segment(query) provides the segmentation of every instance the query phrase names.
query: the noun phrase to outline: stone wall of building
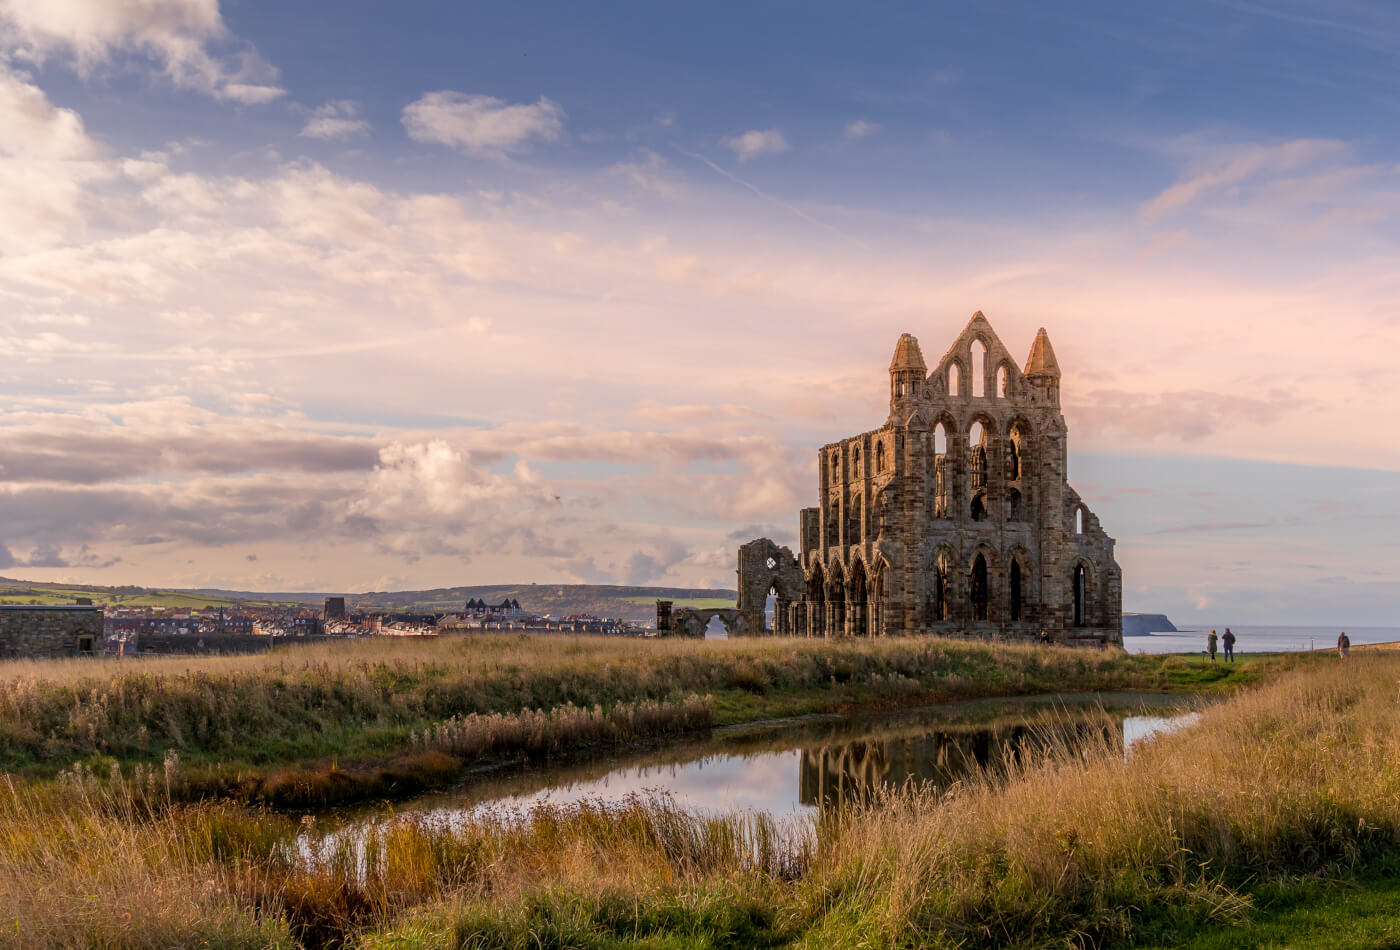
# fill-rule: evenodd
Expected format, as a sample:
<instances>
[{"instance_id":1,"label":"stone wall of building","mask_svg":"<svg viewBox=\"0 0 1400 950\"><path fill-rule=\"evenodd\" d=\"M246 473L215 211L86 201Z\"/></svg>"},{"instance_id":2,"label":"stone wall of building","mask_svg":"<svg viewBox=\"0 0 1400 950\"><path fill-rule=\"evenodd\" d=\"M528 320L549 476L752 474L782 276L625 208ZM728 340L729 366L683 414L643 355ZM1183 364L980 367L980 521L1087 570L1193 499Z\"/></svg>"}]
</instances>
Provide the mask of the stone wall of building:
<instances>
[{"instance_id":1,"label":"stone wall of building","mask_svg":"<svg viewBox=\"0 0 1400 950\"><path fill-rule=\"evenodd\" d=\"M1114 558L1114 542L1067 480L1067 427L1060 409L1060 371L1047 333L1039 331L1024 367L1014 359L979 311L930 372L914 336L901 335L890 368L890 414L883 426L819 449L819 505L800 514L802 596L787 603L780 629L806 635L870 635L923 632L1030 640L1044 630L1059 642L1121 643L1121 573Z\"/></svg>"},{"instance_id":2,"label":"stone wall of building","mask_svg":"<svg viewBox=\"0 0 1400 950\"><path fill-rule=\"evenodd\" d=\"M0 605L0 658L51 658L100 653L103 648L103 610L99 607L84 605L31 606L23 605Z\"/></svg>"},{"instance_id":3,"label":"stone wall of building","mask_svg":"<svg viewBox=\"0 0 1400 950\"><path fill-rule=\"evenodd\" d=\"M292 645L305 645L340 641L346 638L314 634L303 636L276 636L245 634L159 634L141 633L126 644L124 655L153 654L209 655L233 655L262 653L277 647Z\"/></svg>"}]
</instances>

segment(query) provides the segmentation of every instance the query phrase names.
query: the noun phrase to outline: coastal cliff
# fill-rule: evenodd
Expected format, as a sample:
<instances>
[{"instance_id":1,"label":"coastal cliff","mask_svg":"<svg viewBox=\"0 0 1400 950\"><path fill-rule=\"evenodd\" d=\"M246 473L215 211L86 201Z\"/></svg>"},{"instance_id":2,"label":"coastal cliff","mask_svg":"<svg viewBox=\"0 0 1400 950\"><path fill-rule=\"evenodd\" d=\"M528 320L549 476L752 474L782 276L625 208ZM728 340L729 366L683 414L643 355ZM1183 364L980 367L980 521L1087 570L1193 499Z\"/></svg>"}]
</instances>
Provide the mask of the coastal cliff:
<instances>
[{"instance_id":1,"label":"coastal cliff","mask_svg":"<svg viewBox=\"0 0 1400 950\"><path fill-rule=\"evenodd\" d=\"M1165 614L1139 613L1126 613L1122 614L1122 632L1124 636L1135 636L1166 632L1179 632Z\"/></svg>"}]
</instances>

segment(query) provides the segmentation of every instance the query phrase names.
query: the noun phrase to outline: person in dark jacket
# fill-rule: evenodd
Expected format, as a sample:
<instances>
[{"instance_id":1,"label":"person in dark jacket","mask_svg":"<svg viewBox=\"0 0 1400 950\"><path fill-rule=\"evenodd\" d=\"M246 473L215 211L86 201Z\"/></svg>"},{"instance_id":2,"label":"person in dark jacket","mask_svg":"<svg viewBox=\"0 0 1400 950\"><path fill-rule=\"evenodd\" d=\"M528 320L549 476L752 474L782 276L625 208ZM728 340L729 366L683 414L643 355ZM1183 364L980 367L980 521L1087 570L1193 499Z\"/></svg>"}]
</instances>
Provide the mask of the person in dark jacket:
<instances>
[{"instance_id":1,"label":"person in dark jacket","mask_svg":"<svg viewBox=\"0 0 1400 950\"><path fill-rule=\"evenodd\" d=\"M1218 636L1216 631L1212 629L1208 637L1208 651L1211 661L1215 663L1216 659L1218 640Z\"/></svg>"},{"instance_id":2,"label":"person in dark jacket","mask_svg":"<svg viewBox=\"0 0 1400 950\"><path fill-rule=\"evenodd\" d=\"M1349 655L1350 639L1343 631L1339 636L1337 645L1339 656L1344 658Z\"/></svg>"},{"instance_id":3,"label":"person in dark jacket","mask_svg":"<svg viewBox=\"0 0 1400 950\"><path fill-rule=\"evenodd\" d=\"M1229 662L1233 662L1234 658L1234 646L1236 641L1236 637L1228 627L1223 636L1222 641L1225 659Z\"/></svg>"}]
</instances>

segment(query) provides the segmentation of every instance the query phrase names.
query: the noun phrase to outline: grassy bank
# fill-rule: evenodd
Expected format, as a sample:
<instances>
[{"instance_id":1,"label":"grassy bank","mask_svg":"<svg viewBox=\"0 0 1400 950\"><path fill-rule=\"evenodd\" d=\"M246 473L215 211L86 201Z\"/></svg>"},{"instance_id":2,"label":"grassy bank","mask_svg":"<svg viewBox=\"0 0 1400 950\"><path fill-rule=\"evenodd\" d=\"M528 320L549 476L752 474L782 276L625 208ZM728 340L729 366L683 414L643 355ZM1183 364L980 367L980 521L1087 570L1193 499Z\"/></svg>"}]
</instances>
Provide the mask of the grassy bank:
<instances>
[{"instance_id":1,"label":"grassy bank","mask_svg":"<svg viewBox=\"0 0 1400 950\"><path fill-rule=\"evenodd\" d=\"M488 747L426 756L416 737L469 717L512 716L598 708L601 716L635 704L683 704L689 695L711 696L713 722L728 723L850 707L1092 690L1193 690L1228 687L1250 679L1250 664L1203 666L1196 660L922 638L878 641L738 640L729 642L649 641L570 637L493 636L424 641L384 640L297 647L258 656L89 661L11 662L0 664L0 769L33 778L50 777L80 761L106 772L110 764L159 766L173 752L190 788L265 796L270 777L277 788L316 784L332 771L338 798L415 790L481 758L540 752L540 744L495 742Z\"/></svg>"},{"instance_id":2,"label":"grassy bank","mask_svg":"<svg viewBox=\"0 0 1400 950\"><path fill-rule=\"evenodd\" d=\"M142 787L72 775L60 784L0 787L0 940L19 945L340 945L381 948L688 947L1006 947L1162 945L1232 946L1231 935L1275 933L1314 918L1341 929L1352 916L1372 934L1388 933L1377 894L1387 887L1381 875L1400 851L1400 655L1377 654L1364 658L1309 657L1279 679L1204 710L1196 727L1137 747L1126 762L1116 744L997 765L938 796L914 790L815 822L783 826L753 815L690 816L659 800L539 811L528 826L486 818L446 826L426 818L384 817L359 841L232 804L166 805L154 771Z\"/></svg>"}]
</instances>

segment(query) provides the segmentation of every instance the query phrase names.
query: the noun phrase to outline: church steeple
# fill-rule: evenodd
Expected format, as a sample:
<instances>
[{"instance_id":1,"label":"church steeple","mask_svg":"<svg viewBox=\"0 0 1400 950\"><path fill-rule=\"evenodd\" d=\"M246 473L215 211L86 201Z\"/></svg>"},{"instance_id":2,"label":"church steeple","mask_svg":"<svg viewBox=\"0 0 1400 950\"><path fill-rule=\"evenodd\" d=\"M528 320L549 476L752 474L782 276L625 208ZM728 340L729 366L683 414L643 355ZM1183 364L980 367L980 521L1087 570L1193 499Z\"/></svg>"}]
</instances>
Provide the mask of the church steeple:
<instances>
[{"instance_id":1,"label":"church steeple","mask_svg":"<svg viewBox=\"0 0 1400 950\"><path fill-rule=\"evenodd\" d=\"M903 333L898 340L890 367L891 383L891 416L911 410L922 389L927 373L927 368L917 339L909 333Z\"/></svg>"},{"instance_id":2,"label":"church steeple","mask_svg":"<svg viewBox=\"0 0 1400 950\"><path fill-rule=\"evenodd\" d=\"M1025 368L1024 373L1038 398L1044 399L1051 405L1058 406L1061 372L1047 332L1042 326L1038 332L1033 343Z\"/></svg>"}]
</instances>

